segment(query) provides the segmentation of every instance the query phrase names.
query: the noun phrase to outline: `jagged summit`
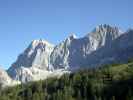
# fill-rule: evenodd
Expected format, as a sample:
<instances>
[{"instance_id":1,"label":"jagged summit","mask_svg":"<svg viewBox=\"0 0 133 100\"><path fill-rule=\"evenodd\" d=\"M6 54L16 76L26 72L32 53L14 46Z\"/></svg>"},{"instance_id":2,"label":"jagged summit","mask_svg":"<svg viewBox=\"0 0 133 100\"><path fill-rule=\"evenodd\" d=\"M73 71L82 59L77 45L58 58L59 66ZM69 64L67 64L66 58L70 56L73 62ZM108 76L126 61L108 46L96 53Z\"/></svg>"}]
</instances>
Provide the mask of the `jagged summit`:
<instances>
[{"instance_id":1,"label":"jagged summit","mask_svg":"<svg viewBox=\"0 0 133 100\"><path fill-rule=\"evenodd\" d=\"M24 52L19 55L16 61L17 62L14 62L8 70L8 74L14 79L16 80L20 80L24 82L26 82L28 80L32 80L33 77L32 76L37 73L35 73L36 71L34 73L34 69L45 70L47 70L49 66L49 58L52 51L54 47L53 45L44 40L40 40L42 39L38 40L33 40L29 46L24 51Z\"/></svg>"},{"instance_id":2,"label":"jagged summit","mask_svg":"<svg viewBox=\"0 0 133 100\"><path fill-rule=\"evenodd\" d=\"M64 41L60 43L60 44L55 47L51 55L51 63L54 67L55 68L68 68L68 66L72 68L75 67L83 66L87 66L88 61L84 60L88 57L87 56L96 51L104 46L110 45L109 46L111 47L112 42L117 38L122 35L122 34L117 27L113 27L109 25L103 24L105 25L100 25L96 27L94 32L92 32L85 36L81 38L73 38L76 36L71 35Z\"/></svg>"},{"instance_id":3,"label":"jagged summit","mask_svg":"<svg viewBox=\"0 0 133 100\"><path fill-rule=\"evenodd\" d=\"M67 44L76 39L77 39L77 36L73 33L71 33L65 40L64 39L62 43L67 43Z\"/></svg>"},{"instance_id":4,"label":"jagged summit","mask_svg":"<svg viewBox=\"0 0 133 100\"><path fill-rule=\"evenodd\" d=\"M45 45L52 46L54 45L45 40L40 39L38 40L33 40L31 43L32 46L35 47L39 45Z\"/></svg>"},{"instance_id":5,"label":"jagged summit","mask_svg":"<svg viewBox=\"0 0 133 100\"><path fill-rule=\"evenodd\" d=\"M122 35L124 33L117 27L111 26L106 24L103 24L99 25L90 33L85 37L88 37L93 44L96 44L97 42L97 46L100 47L106 45L110 45L112 41ZM92 42L93 41L95 42Z\"/></svg>"},{"instance_id":6,"label":"jagged summit","mask_svg":"<svg viewBox=\"0 0 133 100\"><path fill-rule=\"evenodd\" d=\"M78 38L77 37L74 33L71 33L67 38L57 45L55 47L56 49L58 45L63 46L61 47L68 46L69 46L69 43L70 45L72 41Z\"/></svg>"},{"instance_id":7,"label":"jagged summit","mask_svg":"<svg viewBox=\"0 0 133 100\"><path fill-rule=\"evenodd\" d=\"M90 37L91 36L96 38L105 37L110 35L115 38L119 36L125 32L122 32L118 27L109 25L107 24L103 24L96 26L93 30L93 31L87 34L86 37Z\"/></svg>"},{"instance_id":8,"label":"jagged summit","mask_svg":"<svg viewBox=\"0 0 133 100\"><path fill-rule=\"evenodd\" d=\"M61 73L65 71L68 71L86 66L94 66L98 65L105 64L115 61L118 61L118 58L123 61L129 56L133 56L131 55L133 50L132 51L133 43L133 30L129 30L126 32L121 32L119 28L115 27L105 24L97 26L92 32L81 38L77 38L75 34L71 34L63 41L55 46L45 40L39 39L41 40L33 40L26 50L18 56L18 58L16 62L12 64L12 66L8 69L8 73L13 79L18 80L25 83L25 82L30 81L42 79L45 79L46 77L51 75L51 73L56 73L56 75ZM126 54L125 51L130 52ZM58 70L62 70L60 71L58 73Z\"/></svg>"},{"instance_id":9,"label":"jagged summit","mask_svg":"<svg viewBox=\"0 0 133 100\"><path fill-rule=\"evenodd\" d=\"M76 39L77 38L76 34L72 33L71 33L68 38L71 40Z\"/></svg>"},{"instance_id":10,"label":"jagged summit","mask_svg":"<svg viewBox=\"0 0 133 100\"><path fill-rule=\"evenodd\" d=\"M113 26L106 24L103 24L96 26L96 28L91 32L96 33L106 32L109 33L118 33L120 31L118 27Z\"/></svg>"},{"instance_id":11,"label":"jagged summit","mask_svg":"<svg viewBox=\"0 0 133 100\"><path fill-rule=\"evenodd\" d=\"M40 66L41 61L42 62L44 66L42 67L47 67L48 65L48 61L47 61L48 59L47 57L49 56L54 47L53 45L44 40L33 40L29 46L27 46L29 47L25 49L23 53L19 55L17 61L11 65L13 66L11 67L29 67L36 66L34 65ZM46 57L47 59L45 59Z\"/></svg>"},{"instance_id":12,"label":"jagged summit","mask_svg":"<svg viewBox=\"0 0 133 100\"><path fill-rule=\"evenodd\" d=\"M33 52L37 52L39 50L44 51L48 51L46 50L51 49L55 46L54 45L50 43L45 40L40 39L38 40L33 40L26 50L25 49L25 53L28 53L29 57L32 53L33 55Z\"/></svg>"}]
</instances>

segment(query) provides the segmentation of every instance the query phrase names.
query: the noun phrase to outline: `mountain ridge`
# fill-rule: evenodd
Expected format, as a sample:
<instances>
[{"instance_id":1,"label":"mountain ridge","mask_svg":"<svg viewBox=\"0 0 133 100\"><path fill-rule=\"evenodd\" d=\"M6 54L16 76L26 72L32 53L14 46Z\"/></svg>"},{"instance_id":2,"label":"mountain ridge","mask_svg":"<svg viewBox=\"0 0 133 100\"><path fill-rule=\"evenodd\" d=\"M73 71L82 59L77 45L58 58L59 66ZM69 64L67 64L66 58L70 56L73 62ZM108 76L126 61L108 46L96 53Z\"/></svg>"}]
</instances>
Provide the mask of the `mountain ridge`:
<instances>
[{"instance_id":1,"label":"mountain ridge","mask_svg":"<svg viewBox=\"0 0 133 100\"><path fill-rule=\"evenodd\" d=\"M113 27L109 25L103 24L105 25L100 25L95 28L94 30L83 37L79 38L76 37L76 35L72 34L67 38L63 41L56 45L54 45L50 43L45 40L33 40L28 47L24 51L24 52L19 55L17 60L11 66L7 71L8 75L12 78L11 79L25 83L30 81L41 80L45 79L49 77L59 76L59 78L62 74L71 72L77 69L85 68L88 66L93 67L98 66L115 62L124 62L133 57L132 53L133 41L133 31L132 29L125 31L127 32L123 32L117 27Z\"/></svg>"}]
</instances>

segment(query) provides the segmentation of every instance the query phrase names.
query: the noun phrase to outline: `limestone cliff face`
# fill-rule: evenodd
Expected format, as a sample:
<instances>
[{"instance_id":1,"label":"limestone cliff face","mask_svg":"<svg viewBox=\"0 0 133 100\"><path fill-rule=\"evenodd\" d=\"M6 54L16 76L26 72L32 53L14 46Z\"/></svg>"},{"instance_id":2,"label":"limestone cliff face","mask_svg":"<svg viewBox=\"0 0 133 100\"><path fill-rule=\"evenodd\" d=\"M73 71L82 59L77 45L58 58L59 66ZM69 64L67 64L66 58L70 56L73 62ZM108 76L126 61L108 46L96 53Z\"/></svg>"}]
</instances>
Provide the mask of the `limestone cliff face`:
<instances>
[{"instance_id":1,"label":"limestone cliff face","mask_svg":"<svg viewBox=\"0 0 133 100\"><path fill-rule=\"evenodd\" d=\"M98 66L103 64L107 64L115 62L124 62L133 57L133 30L131 30L131 29L126 32L121 32L117 27L113 27L108 25L98 25L94 30L83 37L81 38L77 38L74 34L70 36L60 43L58 45L54 46L46 41L42 40L34 40L23 53L18 56L18 58L15 63L13 63L7 72L11 77L12 79L20 81L24 83L30 81L45 79L48 77L61 75L65 72L69 72L79 68L92 67Z\"/></svg>"},{"instance_id":2,"label":"limestone cliff face","mask_svg":"<svg viewBox=\"0 0 133 100\"><path fill-rule=\"evenodd\" d=\"M1 87L12 86L17 84L21 84L20 83L19 81L12 80L5 70L1 68L0 69L0 83Z\"/></svg>"},{"instance_id":3,"label":"limestone cliff face","mask_svg":"<svg viewBox=\"0 0 133 100\"><path fill-rule=\"evenodd\" d=\"M49 68L49 63L50 55L54 47L53 45L44 40L34 40L23 53L19 55L17 61L11 65L11 66L8 70L9 75L13 78L13 79L22 81L23 82L34 80L34 76L37 72L39 74L40 71L43 70L47 71ZM38 80L40 79L39 77Z\"/></svg>"},{"instance_id":4,"label":"limestone cliff face","mask_svg":"<svg viewBox=\"0 0 133 100\"><path fill-rule=\"evenodd\" d=\"M47 69L49 65L49 57L54 47L54 46L46 41L42 40L34 40L23 53L19 55L17 61L14 63L13 63L11 67L18 67L16 68L21 67L37 67L41 69Z\"/></svg>"},{"instance_id":5,"label":"limestone cliff face","mask_svg":"<svg viewBox=\"0 0 133 100\"><path fill-rule=\"evenodd\" d=\"M83 66L88 66L88 61L87 59L90 54L95 51L96 51L102 47L108 45L108 46L111 45L114 40L123 34L122 31L121 33L117 27L112 27L108 25L101 25L99 26L98 26L90 33L85 36L86 37L80 38L75 38L75 35L73 35L69 37L64 41L58 45L54 48L52 53L51 56L51 62L50 62L54 67L55 68L68 68L72 69L76 67L77 68Z\"/></svg>"}]
</instances>

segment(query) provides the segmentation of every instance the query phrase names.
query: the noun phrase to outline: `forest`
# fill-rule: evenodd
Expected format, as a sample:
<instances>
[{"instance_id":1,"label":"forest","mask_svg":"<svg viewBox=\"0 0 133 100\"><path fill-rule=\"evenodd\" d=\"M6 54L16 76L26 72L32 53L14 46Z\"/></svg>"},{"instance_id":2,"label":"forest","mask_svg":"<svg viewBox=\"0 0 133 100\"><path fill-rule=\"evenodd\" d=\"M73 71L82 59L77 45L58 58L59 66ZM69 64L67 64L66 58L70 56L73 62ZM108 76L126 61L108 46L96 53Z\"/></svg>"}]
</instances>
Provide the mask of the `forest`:
<instances>
[{"instance_id":1,"label":"forest","mask_svg":"<svg viewBox=\"0 0 133 100\"><path fill-rule=\"evenodd\" d=\"M45 80L41 80L36 82L31 82L24 84L19 85L12 87L8 87L4 88L0 87L0 100L133 100L133 61L129 61L128 63L122 64L113 64L101 66L93 68L86 69L82 69L76 72L68 74L65 74L59 78L53 77L49 78Z\"/></svg>"}]
</instances>

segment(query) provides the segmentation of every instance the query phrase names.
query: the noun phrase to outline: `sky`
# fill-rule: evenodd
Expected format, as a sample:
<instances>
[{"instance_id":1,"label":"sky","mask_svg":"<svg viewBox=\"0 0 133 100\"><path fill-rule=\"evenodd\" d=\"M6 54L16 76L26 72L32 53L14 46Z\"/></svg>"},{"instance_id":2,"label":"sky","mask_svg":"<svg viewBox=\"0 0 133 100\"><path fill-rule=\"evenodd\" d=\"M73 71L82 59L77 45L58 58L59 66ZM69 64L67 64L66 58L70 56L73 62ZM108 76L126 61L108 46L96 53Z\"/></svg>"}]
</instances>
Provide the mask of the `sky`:
<instances>
[{"instance_id":1,"label":"sky","mask_svg":"<svg viewBox=\"0 0 133 100\"><path fill-rule=\"evenodd\" d=\"M9 68L12 63L16 61L18 55L23 52L24 49L29 45L32 40L39 39L43 39L49 41L50 43L57 44L63 40L71 34L71 33L75 33L78 37L82 37L86 34L92 31L97 25L104 24L109 24L113 26L117 26L122 30L124 31L128 29L133 27L133 0L0 0L0 65L5 69Z\"/></svg>"}]
</instances>

